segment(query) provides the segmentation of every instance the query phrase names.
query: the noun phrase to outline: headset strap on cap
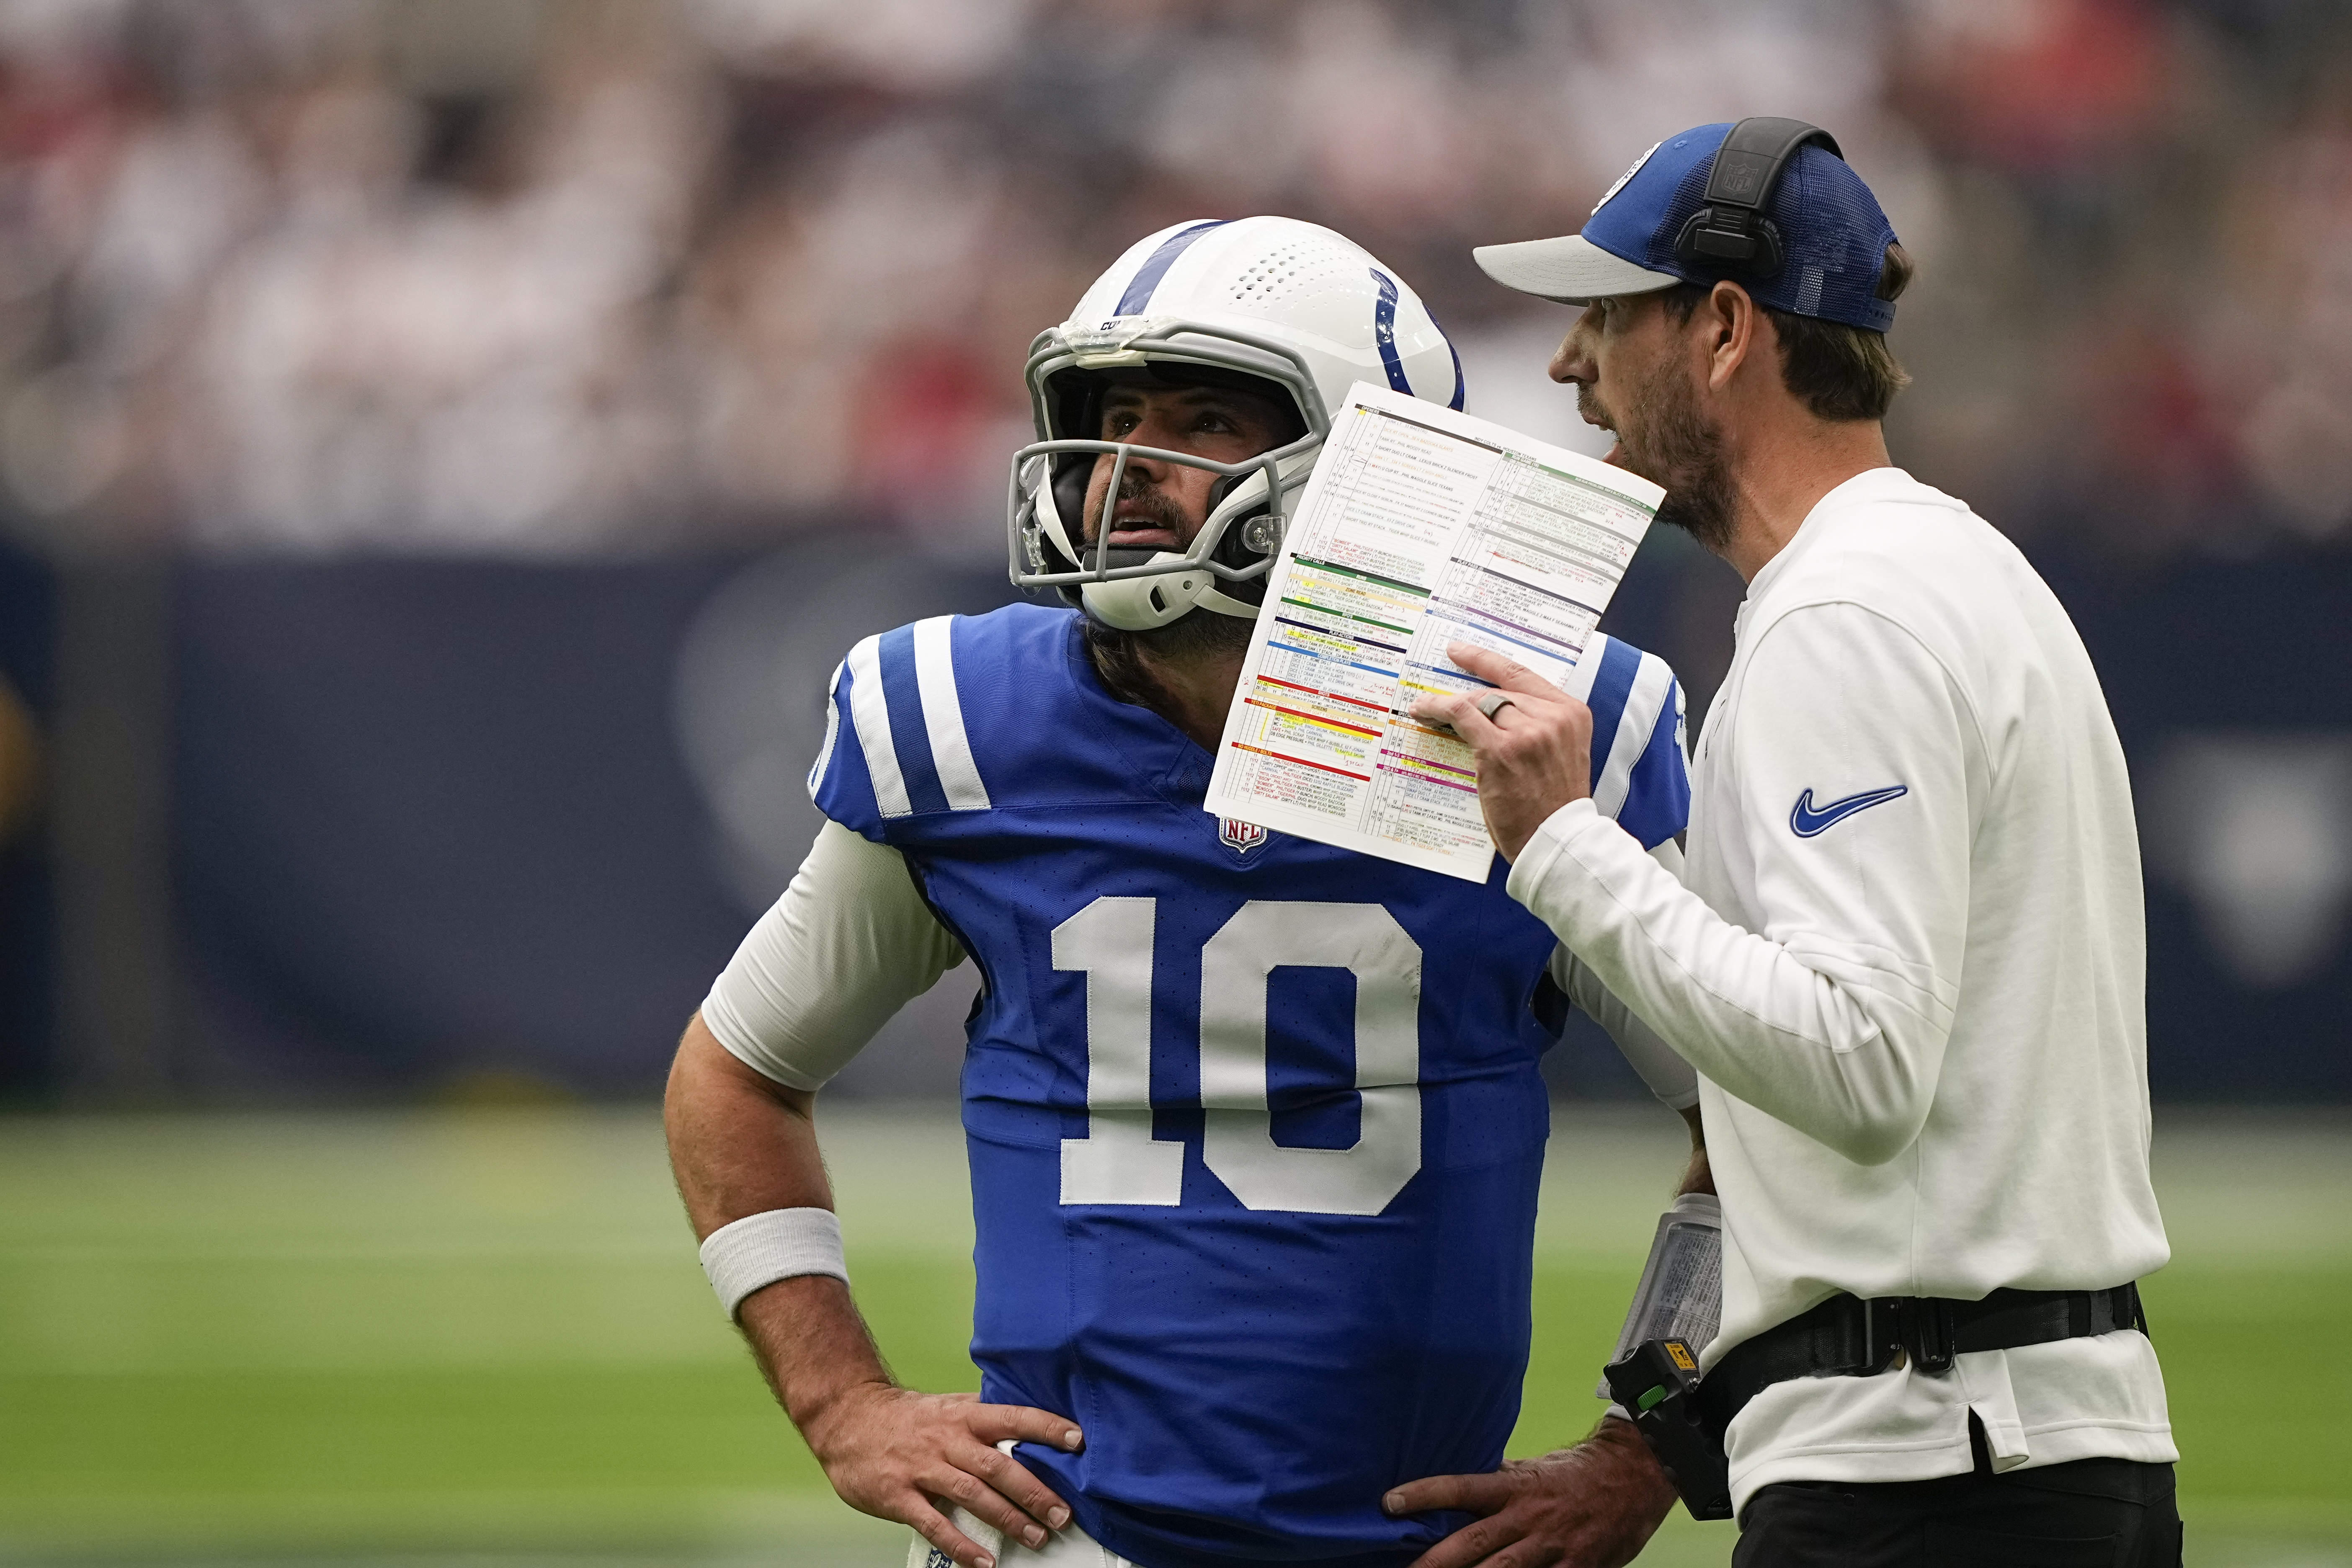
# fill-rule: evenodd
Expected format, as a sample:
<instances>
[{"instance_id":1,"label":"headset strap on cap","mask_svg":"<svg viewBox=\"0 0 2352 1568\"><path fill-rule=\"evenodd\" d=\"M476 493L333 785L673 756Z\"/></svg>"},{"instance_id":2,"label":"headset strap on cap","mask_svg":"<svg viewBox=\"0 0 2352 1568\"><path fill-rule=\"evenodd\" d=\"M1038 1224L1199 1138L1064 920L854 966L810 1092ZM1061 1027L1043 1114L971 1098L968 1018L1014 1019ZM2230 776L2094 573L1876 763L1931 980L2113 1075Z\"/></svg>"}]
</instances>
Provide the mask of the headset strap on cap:
<instances>
[{"instance_id":1,"label":"headset strap on cap","mask_svg":"<svg viewBox=\"0 0 2352 1568\"><path fill-rule=\"evenodd\" d=\"M1697 212L1685 224L1675 242L1676 258L1687 266L1709 266L1769 277L1780 271L1783 254L1777 233L1762 215L1787 164L1804 145L1816 144L1843 160L1843 152L1831 133L1801 121L1775 117L1750 117L1734 126L1718 150Z\"/></svg>"}]
</instances>

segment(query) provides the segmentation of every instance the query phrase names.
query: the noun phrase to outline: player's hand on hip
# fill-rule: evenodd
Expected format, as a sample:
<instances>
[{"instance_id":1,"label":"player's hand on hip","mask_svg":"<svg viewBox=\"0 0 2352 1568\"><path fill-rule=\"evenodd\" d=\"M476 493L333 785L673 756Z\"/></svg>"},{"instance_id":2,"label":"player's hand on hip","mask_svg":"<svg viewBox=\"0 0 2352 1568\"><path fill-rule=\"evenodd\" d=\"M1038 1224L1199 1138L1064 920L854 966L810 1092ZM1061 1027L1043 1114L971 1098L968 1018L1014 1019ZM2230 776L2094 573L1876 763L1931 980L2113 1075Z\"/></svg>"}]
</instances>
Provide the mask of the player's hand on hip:
<instances>
[{"instance_id":1,"label":"player's hand on hip","mask_svg":"<svg viewBox=\"0 0 2352 1568\"><path fill-rule=\"evenodd\" d=\"M1583 1442L1538 1459L1510 1462L1491 1474L1428 1478L1392 1489L1383 1500L1383 1510L1393 1516L1450 1509L1480 1516L1421 1556L1412 1568L1619 1568L1640 1552L1676 1499L1673 1486L1630 1424L1611 1418Z\"/></svg>"},{"instance_id":2,"label":"player's hand on hip","mask_svg":"<svg viewBox=\"0 0 2352 1568\"><path fill-rule=\"evenodd\" d=\"M842 1393L822 1412L803 1423L803 1431L839 1497L862 1512L908 1524L964 1568L993 1568L993 1556L951 1524L946 1511L958 1505L1015 1540L1035 1548L1071 1520L1068 1506L1024 1466L994 1445L1014 1439L1075 1452L1083 1445L1080 1428L1068 1418L1030 1407L981 1403L975 1394L929 1394L871 1382Z\"/></svg>"},{"instance_id":3,"label":"player's hand on hip","mask_svg":"<svg viewBox=\"0 0 2352 1568\"><path fill-rule=\"evenodd\" d=\"M1592 717L1589 708L1513 660L1475 645L1454 643L1447 653L1461 668L1493 683L1493 689L1417 699L1409 710L1413 718L1450 725L1477 755L1479 801L1493 840L1506 858L1515 860L1539 826L1563 805L1590 796Z\"/></svg>"}]
</instances>

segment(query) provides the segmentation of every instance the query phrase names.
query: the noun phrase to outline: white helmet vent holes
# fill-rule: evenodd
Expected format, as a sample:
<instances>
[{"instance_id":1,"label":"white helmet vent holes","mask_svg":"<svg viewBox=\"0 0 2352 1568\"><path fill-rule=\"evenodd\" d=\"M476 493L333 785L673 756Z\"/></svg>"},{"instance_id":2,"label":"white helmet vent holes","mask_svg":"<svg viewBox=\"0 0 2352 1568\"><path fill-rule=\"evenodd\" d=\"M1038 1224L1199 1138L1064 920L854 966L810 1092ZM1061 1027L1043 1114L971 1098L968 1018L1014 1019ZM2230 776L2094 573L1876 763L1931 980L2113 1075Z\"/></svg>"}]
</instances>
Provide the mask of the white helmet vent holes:
<instances>
[{"instance_id":1,"label":"white helmet vent holes","mask_svg":"<svg viewBox=\"0 0 2352 1568\"><path fill-rule=\"evenodd\" d=\"M1234 280L1230 296L1239 303L1263 303L1306 290L1348 273L1355 258L1336 246L1294 242L1258 258Z\"/></svg>"}]
</instances>

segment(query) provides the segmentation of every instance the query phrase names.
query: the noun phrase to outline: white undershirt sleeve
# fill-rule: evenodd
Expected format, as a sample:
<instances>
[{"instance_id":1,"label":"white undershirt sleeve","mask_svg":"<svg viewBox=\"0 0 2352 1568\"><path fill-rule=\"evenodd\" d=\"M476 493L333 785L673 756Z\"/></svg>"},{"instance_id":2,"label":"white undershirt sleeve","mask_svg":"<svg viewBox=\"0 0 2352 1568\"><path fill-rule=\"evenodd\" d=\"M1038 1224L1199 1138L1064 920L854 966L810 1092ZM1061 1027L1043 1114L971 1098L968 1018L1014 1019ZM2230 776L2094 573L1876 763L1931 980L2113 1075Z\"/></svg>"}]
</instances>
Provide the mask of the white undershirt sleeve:
<instances>
[{"instance_id":1,"label":"white undershirt sleeve","mask_svg":"<svg viewBox=\"0 0 2352 1568\"><path fill-rule=\"evenodd\" d=\"M793 1089L814 1092L843 1068L901 1005L925 992L966 954L924 901L899 852L827 821L785 892L751 929L700 1007L703 1022L730 1052L762 1075Z\"/></svg>"},{"instance_id":2,"label":"white undershirt sleeve","mask_svg":"<svg viewBox=\"0 0 2352 1568\"><path fill-rule=\"evenodd\" d=\"M1582 800L1560 808L1521 851L1507 884L1611 993L1721 1089L1860 1163L1885 1163L1911 1144L1926 1121L1951 1028L1967 932L1971 813L1969 780L1973 720L1948 675L1915 637L1861 606L1833 603L1793 610L1766 631L1750 667L1731 760L1741 782L1737 821L1713 825L1752 856L1766 917L1759 932L1730 923L1643 852L1639 844ZM1799 834L1790 808L1807 790L1819 805L1895 784L1903 796Z\"/></svg>"},{"instance_id":3,"label":"white undershirt sleeve","mask_svg":"<svg viewBox=\"0 0 2352 1568\"><path fill-rule=\"evenodd\" d=\"M1699 1095L1696 1071L1565 947L1556 948L1551 963L1552 979L1575 1005L1601 1025L1658 1100L1679 1111L1697 1104ZM1679 845L1668 838L1651 849L1650 857L1679 879L1684 858Z\"/></svg>"}]
</instances>

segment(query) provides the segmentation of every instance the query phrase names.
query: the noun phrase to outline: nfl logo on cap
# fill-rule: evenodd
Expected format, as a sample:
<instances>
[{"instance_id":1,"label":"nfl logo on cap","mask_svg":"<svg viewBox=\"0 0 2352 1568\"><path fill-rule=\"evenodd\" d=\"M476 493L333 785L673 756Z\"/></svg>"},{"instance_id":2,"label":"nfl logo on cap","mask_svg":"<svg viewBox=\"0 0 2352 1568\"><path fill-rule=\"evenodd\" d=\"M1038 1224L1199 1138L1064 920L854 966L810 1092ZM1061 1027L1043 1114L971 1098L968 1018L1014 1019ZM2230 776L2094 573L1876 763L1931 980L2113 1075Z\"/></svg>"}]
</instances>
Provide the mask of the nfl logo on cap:
<instances>
[{"instance_id":1,"label":"nfl logo on cap","mask_svg":"<svg viewBox=\"0 0 2352 1568\"><path fill-rule=\"evenodd\" d=\"M1244 854L1263 844L1268 838L1268 830L1260 826L1226 816L1220 820L1220 837L1224 844L1237 852Z\"/></svg>"}]
</instances>

